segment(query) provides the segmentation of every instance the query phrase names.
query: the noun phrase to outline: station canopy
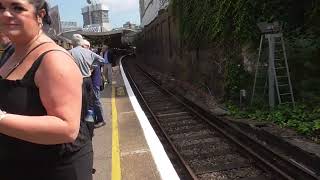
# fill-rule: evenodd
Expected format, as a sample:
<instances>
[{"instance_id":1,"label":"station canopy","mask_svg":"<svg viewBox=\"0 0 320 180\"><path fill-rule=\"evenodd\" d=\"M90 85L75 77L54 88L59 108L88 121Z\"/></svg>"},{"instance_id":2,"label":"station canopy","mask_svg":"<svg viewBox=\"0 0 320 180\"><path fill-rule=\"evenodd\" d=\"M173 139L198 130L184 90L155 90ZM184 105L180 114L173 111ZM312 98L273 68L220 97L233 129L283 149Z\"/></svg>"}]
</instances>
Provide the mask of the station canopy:
<instances>
[{"instance_id":1,"label":"station canopy","mask_svg":"<svg viewBox=\"0 0 320 180\"><path fill-rule=\"evenodd\" d=\"M112 48L126 48L127 44L123 42L122 37L123 37L127 34L134 32L136 31L129 29L116 29L114 30L109 31L105 32L87 32L79 30L77 31L70 31L61 33L60 37L61 36L63 36L63 37L71 40L73 34L80 34L91 43L91 46L96 46L100 47L103 45L107 45Z\"/></svg>"}]
</instances>

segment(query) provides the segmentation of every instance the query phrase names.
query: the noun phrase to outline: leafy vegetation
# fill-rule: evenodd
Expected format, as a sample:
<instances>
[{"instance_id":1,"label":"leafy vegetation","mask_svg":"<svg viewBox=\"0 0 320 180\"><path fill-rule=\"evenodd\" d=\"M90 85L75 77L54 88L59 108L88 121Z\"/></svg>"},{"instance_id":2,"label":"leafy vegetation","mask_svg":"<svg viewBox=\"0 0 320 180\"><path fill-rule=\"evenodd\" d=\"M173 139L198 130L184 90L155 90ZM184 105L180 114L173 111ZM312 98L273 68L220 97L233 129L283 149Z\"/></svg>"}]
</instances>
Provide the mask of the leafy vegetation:
<instances>
[{"instance_id":1,"label":"leafy vegetation","mask_svg":"<svg viewBox=\"0 0 320 180\"><path fill-rule=\"evenodd\" d=\"M172 0L172 5L174 13L179 20L179 27L181 36L185 42L189 42L187 46L195 48L199 48L204 44L219 44L219 46L224 47L225 57L227 61L225 69L226 84L225 84L227 100L238 100L239 89L251 89L250 83L253 79L252 75L244 70L240 50L242 45L249 45L255 49L258 45L260 33L256 23L265 21L269 22L278 21L282 23L282 28L286 41L287 51L291 77L293 84L295 99L300 103L293 109L286 106L280 106L271 110L270 109L258 110L258 108L241 111L235 106L229 106L233 115L245 118L249 118L272 121L282 126L296 129L298 132L319 137L320 125L320 60L320 0L307 0L303 1L291 0L187 0ZM236 43L239 48L234 48Z\"/></svg>"},{"instance_id":2,"label":"leafy vegetation","mask_svg":"<svg viewBox=\"0 0 320 180\"><path fill-rule=\"evenodd\" d=\"M297 104L294 108L287 106L282 105L275 108L271 110L269 109L265 109L259 110L255 108L248 109L244 110L241 110L236 106L229 103L228 106L231 115L237 118L247 118L256 120L261 121L270 121L275 123L283 127L287 127L295 129L299 133L311 136L316 139L320 139L320 106L315 108L311 109L306 106L302 104Z\"/></svg>"},{"instance_id":3,"label":"leafy vegetation","mask_svg":"<svg viewBox=\"0 0 320 180\"><path fill-rule=\"evenodd\" d=\"M223 41L231 39L237 39L246 42L258 39L259 31L256 24L259 22L266 21L270 22L275 21L283 22L285 32L294 32L298 30L300 32L305 32L306 30L312 34L319 33L319 21L320 5L319 1L315 0L295 1L297 0L205 0L201 1L197 0L190 0L186 1L182 0L172 0L172 4L175 14L180 19L180 30L183 38L189 40L190 44L199 45L197 42Z\"/></svg>"},{"instance_id":4,"label":"leafy vegetation","mask_svg":"<svg viewBox=\"0 0 320 180\"><path fill-rule=\"evenodd\" d=\"M226 70L226 76L229 78L226 78L225 87L226 92L225 96L230 100L234 101L238 101L239 99L239 93L241 89L244 89L244 87L251 87L251 85L250 81L252 78L250 74L244 70L242 63L240 61L239 57L237 61L235 60L236 58L235 56L231 57L235 59L231 60L227 61Z\"/></svg>"},{"instance_id":5,"label":"leafy vegetation","mask_svg":"<svg viewBox=\"0 0 320 180\"><path fill-rule=\"evenodd\" d=\"M251 44L252 49L256 49L260 33L256 24L263 21L271 22L278 21L283 24L283 30L286 41L288 58L296 99L305 102L313 101L315 104L320 102L320 23L320 1L316 0L307 0L303 1L289 0L205 0L201 1L195 0L172 0L173 11L179 20L181 36L190 47L199 47L204 44L221 44L222 50L227 53L225 55L228 61L226 68L226 88L228 96L233 94L228 92L239 93L234 90L241 88L248 89L248 79L243 79L244 82L237 81L236 78L242 70L236 71L234 67L242 64L238 59L240 55L239 50L243 44ZM239 44L238 48L234 48L234 44ZM253 77L249 80L252 81Z\"/></svg>"}]
</instances>

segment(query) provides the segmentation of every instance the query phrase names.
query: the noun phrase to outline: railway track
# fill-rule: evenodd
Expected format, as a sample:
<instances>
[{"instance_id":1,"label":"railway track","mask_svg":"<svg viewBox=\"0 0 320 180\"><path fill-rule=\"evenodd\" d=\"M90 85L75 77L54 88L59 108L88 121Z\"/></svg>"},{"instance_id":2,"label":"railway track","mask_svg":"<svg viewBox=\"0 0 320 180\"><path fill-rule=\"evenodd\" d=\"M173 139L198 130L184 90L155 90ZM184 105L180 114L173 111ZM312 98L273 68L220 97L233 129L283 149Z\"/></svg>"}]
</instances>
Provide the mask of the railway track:
<instances>
[{"instance_id":1,"label":"railway track","mask_svg":"<svg viewBox=\"0 0 320 180\"><path fill-rule=\"evenodd\" d=\"M187 104L170 92L164 89L147 73L140 67L128 61L124 61L124 68L131 85L147 116L157 133L163 143L181 179L212 179L216 180L233 179L259 180L270 179L320 179L317 175L305 168L298 165L267 148L260 143L249 137L243 132L217 119L209 119L195 108Z\"/></svg>"}]
</instances>

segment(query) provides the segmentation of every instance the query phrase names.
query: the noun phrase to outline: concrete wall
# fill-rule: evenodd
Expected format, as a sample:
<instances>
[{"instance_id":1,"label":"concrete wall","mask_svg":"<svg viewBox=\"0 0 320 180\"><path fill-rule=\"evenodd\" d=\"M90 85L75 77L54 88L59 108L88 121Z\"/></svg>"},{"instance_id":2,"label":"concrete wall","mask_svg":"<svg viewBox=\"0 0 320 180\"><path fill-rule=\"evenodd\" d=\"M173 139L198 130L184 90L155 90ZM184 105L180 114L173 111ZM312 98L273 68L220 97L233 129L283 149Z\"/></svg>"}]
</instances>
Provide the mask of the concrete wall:
<instances>
[{"instance_id":1,"label":"concrete wall","mask_svg":"<svg viewBox=\"0 0 320 180\"><path fill-rule=\"evenodd\" d=\"M215 97L219 99L223 98L225 91L224 92L225 80L225 66L226 64L224 48L221 48L209 45L202 48L192 49L187 48L187 44L183 42L179 36L179 30L177 20L174 16L171 15L170 10L163 10L160 14L152 23L144 27L143 31L139 34L137 42L137 57L145 62L144 63L148 64L157 69L161 72L172 76L180 80L188 82L206 91L210 91Z\"/></svg>"}]
</instances>

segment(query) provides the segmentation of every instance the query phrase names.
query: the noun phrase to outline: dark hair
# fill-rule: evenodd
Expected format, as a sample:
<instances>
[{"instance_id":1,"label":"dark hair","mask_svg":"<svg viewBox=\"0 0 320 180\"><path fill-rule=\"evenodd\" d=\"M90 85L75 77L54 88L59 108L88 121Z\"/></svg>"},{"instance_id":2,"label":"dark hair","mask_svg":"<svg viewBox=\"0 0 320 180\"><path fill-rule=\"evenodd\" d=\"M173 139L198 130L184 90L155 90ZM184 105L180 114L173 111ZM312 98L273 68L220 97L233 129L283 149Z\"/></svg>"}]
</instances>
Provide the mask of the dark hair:
<instances>
[{"instance_id":1,"label":"dark hair","mask_svg":"<svg viewBox=\"0 0 320 180\"><path fill-rule=\"evenodd\" d=\"M102 50L102 48L100 47L97 48L97 53L96 54L100 55Z\"/></svg>"},{"instance_id":2,"label":"dark hair","mask_svg":"<svg viewBox=\"0 0 320 180\"><path fill-rule=\"evenodd\" d=\"M36 10L36 14L37 16L40 11L40 10L44 9L45 11L46 12L44 17L43 18L43 24L46 24L51 25L51 19L49 15L49 6L47 2L45 1L47 0L29 0L30 3L33 4Z\"/></svg>"}]
</instances>

